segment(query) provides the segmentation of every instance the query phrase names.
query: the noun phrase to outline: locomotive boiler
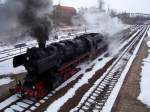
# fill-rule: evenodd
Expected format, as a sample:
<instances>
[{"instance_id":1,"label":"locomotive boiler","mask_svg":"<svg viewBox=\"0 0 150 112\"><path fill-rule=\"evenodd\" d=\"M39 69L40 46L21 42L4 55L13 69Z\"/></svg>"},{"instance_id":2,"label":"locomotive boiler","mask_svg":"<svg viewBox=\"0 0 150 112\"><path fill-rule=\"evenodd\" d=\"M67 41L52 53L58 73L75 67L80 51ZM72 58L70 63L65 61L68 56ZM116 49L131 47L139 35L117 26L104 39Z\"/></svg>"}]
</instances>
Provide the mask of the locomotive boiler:
<instances>
[{"instance_id":1,"label":"locomotive boiler","mask_svg":"<svg viewBox=\"0 0 150 112\"><path fill-rule=\"evenodd\" d=\"M13 66L16 67L23 65L26 69L28 73L27 73L26 77L23 82L19 81L18 82L15 88L15 91L20 93L23 95L28 96L39 97L44 96L47 92L56 87L61 83L68 79L69 78L77 72L79 70L75 67L84 61L90 59L94 59L104 51L107 49L107 43L104 38L102 34L96 33L89 33L87 34L83 34L74 38L74 39L65 40L58 42L53 43L44 47L34 47L30 49L28 49L26 53L20 55L13 58Z\"/></svg>"}]
</instances>

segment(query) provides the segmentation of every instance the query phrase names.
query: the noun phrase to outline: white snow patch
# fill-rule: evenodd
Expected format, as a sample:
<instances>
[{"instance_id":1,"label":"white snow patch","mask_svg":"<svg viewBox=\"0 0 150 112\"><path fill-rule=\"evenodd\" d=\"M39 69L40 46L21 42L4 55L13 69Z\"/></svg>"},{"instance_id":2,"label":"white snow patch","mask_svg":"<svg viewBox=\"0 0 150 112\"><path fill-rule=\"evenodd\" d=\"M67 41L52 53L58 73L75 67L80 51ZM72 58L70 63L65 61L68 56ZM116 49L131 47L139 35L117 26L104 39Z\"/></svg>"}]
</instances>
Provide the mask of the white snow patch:
<instances>
[{"instance_id":1,"label":"white snow patch","mask_svg":"<svg viewBox=\"0 0 150 112\"><path fill-rule=\"evenodd\" d=\"M142 60L145 61L143 63L141 75L140 86L141 92L138 97L138 101L139 100L143 103L147 105L148 105L149 109L150 107L150 88L149 83L150 85L150 69L149 71L150 67L150 54L146 59Z\"/></svg>"},{"instance_id":2,"label":"white snow patch","mask_svg":"<svg viewBox=\"0 0 150 112\"><path fill-rule=\"evenodd\" d=\"M150 41L149 42L148 40L147 45L150 49Z\"/></svg>"},{"instance_id":3,"label":"white snow patch","mask_svg":"<svg viewBox=\"0 0 150 112\"><path fill-rule=\"evenodd\" d=\"M9 59L9 60L4 61L0 63L0 75L11 74L16 74L24 72L26 72L25 68L22 66L15 68L14 69L12 62L13 64L13 59Z\"/></svg>"},{"instance_id":4,"label":"white snow patch","mask_svg":"<svg viewBox=\"0 0 150 112\"><path fill-rule=\"evenodd\" d=\"M0 79L0 86L3 85L8 84L13 81L11 78L7 77L8 78L4 78Z\"/></svg>"},{"instance_id":5,"label":"white snow patch","mask_svg":"<svg viewBox=\"0 0 150 112\"><path fill-rule=\"evenodd\" d=\"M150 107L150 85L149 87L150 81L150 69L149 71L150 67L150 53L149 51L148 57L144 59L143 60L142 67L141 78L140 83L140 87L141 91L138 97L136 98L139 100L144 104L146 104L149 109ZM147 44L150 50L150 41L148 41ZM150 30L149 31L150 33Z\"/></svg>"},{"instance_id":6,"label":"white snow patch","mask_svg":"<svg viewBox=\"0 0 150 112\"><path fill-rule=\"evenodd\" d=\"M21 102L19 102L16 104L22 107L27 108L29 105L25 103Z\"/></svg>"},{"instance_id":7,"label":"white snow patch","mask_svg":"<svg viewBox=\"0 0 150 112\"><path fill-rule=\"evenodd\" d=\"M0 110L2 110L4 108L17 100L18 100L18 98L16 94L12 96L0 103Z\"/></svg>"},{"instance_id":8,"label":"white snow patch","mask_svg":"<svg viewBox=\"0 0 150 112\"><path fill-rule=\"evenodd\" d=\"M8 108L4 111L7 112L14 112L14 110L10 108Z\"/></svg>"},{"instance_id":9,"label":"white snow patch","mask_svg":"<svg viewBox=\"0 0 150 112\"><path fill-rule=\"evenodd\" d=\"M23 108L18 105L12 105L11 108L17 111L21 112L25 109Z\"/></svg>"},{"instance_id":10,"label":"white snow patch","mask_svg":"<svg viewBox=\"0 0 150 112\"><path fill-rule=\"evenodd\" d=\"M150 30L148 30L148 36L150 39Z\"/></svg>"}]
</instances>

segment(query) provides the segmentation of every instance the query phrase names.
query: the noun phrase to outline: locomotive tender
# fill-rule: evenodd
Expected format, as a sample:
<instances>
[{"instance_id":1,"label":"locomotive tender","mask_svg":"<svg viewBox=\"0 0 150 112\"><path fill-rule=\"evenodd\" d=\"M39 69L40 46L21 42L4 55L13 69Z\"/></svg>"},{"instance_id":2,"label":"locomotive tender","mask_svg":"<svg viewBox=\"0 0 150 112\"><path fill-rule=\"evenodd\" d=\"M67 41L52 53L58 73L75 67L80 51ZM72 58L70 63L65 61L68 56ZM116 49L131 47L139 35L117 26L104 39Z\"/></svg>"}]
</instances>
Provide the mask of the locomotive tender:
<instances>
[{"instance_id":1,"label":"locomotive tender","mask_svg":"<svg viewBox=\"0 0 150 112\"><path fill-rule=\"evenodd\" d=\"M18 56L14 57L13 62L13 66L16 67L23 65L26 69L28 73L25 78L23 84L19 81L15 88L15 92L18 92L25 96L40 97L44 96L47 92L54 88L69 78L77 72L79 70L75 67L78 65L82 62L88 59L92 59L96 58L96 56L100 55L101 52L107 49L107 44L106 39L104 39L103 35L102 35L98 33L90 33L86 34L83 34L73 39L65 40L59 42L53 43L47 46L43 47L34 47L30 49L28 49L26 53Z\"/></svg>"}]
</instances>

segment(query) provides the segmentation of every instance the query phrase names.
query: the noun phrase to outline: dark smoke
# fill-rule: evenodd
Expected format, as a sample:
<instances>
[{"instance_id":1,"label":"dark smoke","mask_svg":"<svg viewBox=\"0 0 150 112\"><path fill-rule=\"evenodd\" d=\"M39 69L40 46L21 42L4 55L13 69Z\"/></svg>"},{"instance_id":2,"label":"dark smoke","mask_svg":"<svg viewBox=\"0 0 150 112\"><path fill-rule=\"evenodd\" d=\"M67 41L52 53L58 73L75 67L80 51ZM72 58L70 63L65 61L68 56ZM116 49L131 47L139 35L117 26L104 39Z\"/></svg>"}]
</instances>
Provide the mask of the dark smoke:
<instances>
[{"instance_id":1,"label":"dark smoke","mask_svg":"<svg viewBox=\"0 0 150 112\"><path fill-rule=\"evenodd\" d=\"M19 35L23 33L27 33L31 36L37 39L40 44L45 44L46 40L48 40L48 37L52 28L50 19L48 15L49 15L52 9L52 4L51 0L7 0L5 3L0 5L0 37L2 33L3 34L9 34L9 32L13 33L15 38L16 36L18 40L17 34L18 35ZM22 39L22 38L23 37L19 38ZM13 37L9 37L11 38ZM10 39L12 40L14 39Z\"/></svg>"},{"instance_id":2,"label":"dark smoke","mask_svg":"<svg viewBox=\"0 0 150 112\"><path fill-rule=\"evenodd\" d=\"M36 38L37 38L37 39L39 43L40 47L44 47L44 45L48 39L49 34L51 30L51 23L49 18L47 14L51 12L50 11L49 8L51 7L50 4L51 4L50 0L22 0L23 4L24 4L24 8L20 16L19 17L20 23L30 29L30 35ZM48 11L50 12L47 12Z\"/></svg>"}]
</instances>

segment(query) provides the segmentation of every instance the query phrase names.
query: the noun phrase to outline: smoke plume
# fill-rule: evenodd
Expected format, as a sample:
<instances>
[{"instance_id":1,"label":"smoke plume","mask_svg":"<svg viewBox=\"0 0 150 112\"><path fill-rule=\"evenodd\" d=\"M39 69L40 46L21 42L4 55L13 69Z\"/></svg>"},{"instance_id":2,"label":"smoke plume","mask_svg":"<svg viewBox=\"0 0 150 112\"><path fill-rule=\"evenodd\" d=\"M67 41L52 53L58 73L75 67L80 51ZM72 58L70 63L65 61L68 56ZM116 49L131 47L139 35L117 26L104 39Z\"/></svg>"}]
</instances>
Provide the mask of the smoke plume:
<instances>
[{"instance_id":1,"label":"smoke plume","mask_svg":"<svg viewBox=\"0 0 150 112\"><path fill-rule=\"evenodd\" d=\"M51 0L7 0L2 4L0 4L0 38L5 42L13 43L14 41L18 41L23 39L24 35L29 35L37 39L39 43L40 42L42 41L44 42L49 39L48 38L49 34L51 30L51 21L48 15L52 10L52 4Z\"/></svg>"},{"instance_id":2,"label":"smoke plume","mask_svg":"<svg viewBox=\"0 0 150 112\"><path fill-rule=\"evenodd\" d=\"M122 23L118 18L112 18L108 13L104 12L92 11L92 12L86 13L85 12L84 17L87 22L86 23L86 25L89 29L92 28L91 30L96 32L101 33L106 36L107 34L107 41L109 44L109 49L108 47L109 53L112 56L116 55L119 51L118 46L119 46L123 43L118 39L122 37L117 38L115 34L119 32L120 32L126 28L128 27Z\"/></svg>"},{"instance_id":3,"label":"smoke plume","mask_svg":"<svg viewBox=\"0 0 150 112\"><path fill-rule=\"evenodd\" d=\"M109 13L110 12L107 12L103 10L99 10L99 8L93 7L88 9L83 9L80 11L80 15L82 15L76 19L74 17L73 22L76 25L81 25L82 27L86 27L88 33L89 32L95 32L103 34L106 38L107 36L107 40L109 44L109 52L112 55L118 54L116 53L119 52L118 46L120 46L122 44L119 39L120 38L122 37L117 38L115 34L127 28L128 26L124 24L116 17L117 18L112 18Z\"/></svg>"}]
</instances>

